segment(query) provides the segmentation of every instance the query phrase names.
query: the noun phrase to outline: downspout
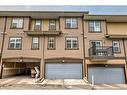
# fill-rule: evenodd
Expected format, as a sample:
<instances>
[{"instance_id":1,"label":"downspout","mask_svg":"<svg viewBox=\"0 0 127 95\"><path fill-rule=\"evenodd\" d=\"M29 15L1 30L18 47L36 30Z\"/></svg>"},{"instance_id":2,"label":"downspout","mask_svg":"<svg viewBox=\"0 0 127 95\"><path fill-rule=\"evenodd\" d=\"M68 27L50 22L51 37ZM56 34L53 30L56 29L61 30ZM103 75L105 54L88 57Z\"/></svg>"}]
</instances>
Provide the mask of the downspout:
<instances>
[{"instance_id":1,"label":"downspout","mask_svg":"<svg viewBox=\"0 0 127 95\"><path fill-rule=\"evenodd\" d=\"M2 60L3 50L5 38L6 27L7 19L7 15L5 18L4 30L3 33L2 46L1 45L1 50L0 54L1 52L0 57L0 80L2 78L3 68L3 64Z\"/></svg>"},{"instance_id":2,"label":"downspout","mask_svg":"<svg viewBox=\"0 0 127 95\"><path fill-rule=\"evenodd\" d=\"M83 72L84 70L83 74L86 75L84 77L86 78L87 77L86 72L86 68L85 55L85 39L84 35L85 37L84 32L84 26L83 15L82 18L82 25L83 37L83 56L84 60L83 58L84 63L83 61L84 65L83 63L84 68Z\"/></svg>"},{"instance_id":3,"label":"downspout","mask_svg":"<svg viewBox=\"0 0 127 95\"><path fill-rule=\"evenodd\" d=\"M43 65L44 63L43 67L44 65L43 70L43 78L45 78L45 60L44 56L45 46L45 35L44 35L43 48Z\"/></svg>"},{"instance_id":4,"label":"downspout","mask_svg":"<svg viewBox=\"0 0 127 95\"><path fill-rule=\"evenodd\" d=\"M126 72L127 64L127 58L125 57L127 57L125 44L125 39L124 38L122 39L123 41L124 52L125 58L125 64L126 62L125 67L125 82L127 85L127 70Z\"/></svg>"}]
</instances>

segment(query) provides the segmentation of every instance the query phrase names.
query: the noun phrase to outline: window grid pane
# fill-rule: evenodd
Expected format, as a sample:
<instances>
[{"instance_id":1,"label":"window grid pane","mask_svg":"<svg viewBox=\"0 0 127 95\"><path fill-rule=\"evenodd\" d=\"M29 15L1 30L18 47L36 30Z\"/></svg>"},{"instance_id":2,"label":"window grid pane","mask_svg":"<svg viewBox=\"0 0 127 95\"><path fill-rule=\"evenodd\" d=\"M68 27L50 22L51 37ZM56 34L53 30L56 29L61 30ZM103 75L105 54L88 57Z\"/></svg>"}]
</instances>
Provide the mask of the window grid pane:
<instances>
[{"instance_id":1,"label":"window grid pane","mask_svg":"<svg viewBox=\"0 0 127 95\"><path fill-rule=\"evenodd\" d=\"M56 21L54 20L50 20L49 23L49 29L52 30L56 30Z\"/></svg>"},{"instance_id":2,"label":"window grid pane","mask_svg":"<svg viewBox=\"0 0 127 95\"><path fill-rule=\"evenodd\" d=\"M13 18L12 23L12 28L23 28L23 18Z\"/></svg>"},{"instance_id":3,"label":"window grid pane","mask_svg":"<svg viewBox=\"0 0 127 95\"><path fill-rule=\"evenodd\" d=\"M33 37L32 40L32 49L38 49L39 47L39 38L37 37Z\"/></svg>"},{"instance_id":4,"label":"window grid pane","mask_svg":"<svg viewBox=\"0 0 127 95\"><path fill-rule=\"evenodd\" d=\"M66 38L66 48L69 49L77 49L78 47L78 45L77 38Z\"/></svg>"},{"instance_id":5,"label":"window grid pane","mask_svg":"<svg viewBox=\"0 0 127 95\"><path fill-rule=\"evenodd\" d=\"M89 31L92 32L100 32L101 31L100 28L100 21L89 21L88 25L89 23Z\"/></svg>"},{"instance_id":6,"label":"window grid pane","mask_svg":"<svg viewBox=\"0 0 127 95\"><path fill-rule=\"evenodd\" d=\"M113 51L116 52L120 52L120 45L119 41L113 41Z\"/></svg>"},{"instance_id":7,"label":"window grid pane","mask_svg":"<svg viewBox=\"0 0 127 95\"><path fill-rule=\"evenodd\" d=\"M9 48L14 49L20 49L21 47L21 38L10 38L10 42L9 40L10 44L9 42Z\"/></svg>"},{"instance_id":8,"label":"window grid pane","mask_svg":"<svg viewBox=\"0 0 127 95\"><path fill-rule=\"evenodd\" d=\"M53 37L49 37L48 40L48 49L55 49L55 38Z\"/></svg>"},{"instance_id":9,"label":"window grid pane","mask_svg":"<svg viewBox=\"0 0 127 95\"><path fill-rule=\"evenodd\" d=\"M35 20L35 30L41 30L41 20Z\"/></svg>"},{"instance_id":10,"label":"window grid pane","mask_svg":"<svg viewBox=\"0 0 127 95\"><path fill-rule=\"evenodd\" d=\"M77 19L75 18L67 18L66 21L66 28L77 28Z\"/></svg>"}]
</instances>

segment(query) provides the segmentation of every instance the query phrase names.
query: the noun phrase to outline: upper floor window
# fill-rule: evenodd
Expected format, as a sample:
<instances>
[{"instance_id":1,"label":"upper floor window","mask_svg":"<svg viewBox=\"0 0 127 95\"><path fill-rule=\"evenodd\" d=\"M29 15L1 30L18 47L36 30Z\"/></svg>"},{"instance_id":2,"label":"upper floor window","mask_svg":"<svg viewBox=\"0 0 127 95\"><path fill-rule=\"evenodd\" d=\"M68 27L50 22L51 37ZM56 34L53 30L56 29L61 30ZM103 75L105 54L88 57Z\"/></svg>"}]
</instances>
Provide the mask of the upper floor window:
<instances>
[{"instance_id":1,"label":"upper floor window","mask_svg":"<svg viewBox=\"0 0 127 95\"><path fill-rule=\"evenodd\" d=\"M12 21L11 28L23 28L23 18L13 18Z\"/></svg>"},{"instance_id":2,"label":"upper floor window","mask_svg":"<svg viewBox=\"0 0 127 95\"><path fill-rule=\"evenodd\" d=\"M48 40L48 49L52 50L55 49L55 37L49 37Z\"/></svg>"},{"instance_id":3,"label":"upper floor window","mask_svg":"<svg viewBox=\"0 0 127 95\"><path fill-rule=\"evenodd\" d=\"M67 37L66 40L66 49L78 49L78 38L76 37Z\"/></svg>"},{"instance_id":4,"label":"upper floor window","mask_svg":"<svg viewBox=\"0 0 127 95\"><path fill-rule=\"evenodd\" d=\"M41 20L35 20L35 23L34 30L41 30Z\"/></svg>"},{"instance_id":5,"label":"upper floor window","mask_svg":"<svg viewBox=\"0 0 127 95\"><path fill-rule=\"evenodd\" d=\"M49 30L56 30L56 20L49 20Z\"/></svg>"},{"instance_id":6,"label":"upper floor window","mask_svg":"<svg viewBox=\"0 0 127 95\"><path fill-rule=\"evenodd\" d=\"M21 39L22 41L21 37L11 37L9 40L9 49L21 49L22 42Z\"/></svg>"},{"instance_id":7,"label":"upper floor window","mask_svg":"<svg viewBox=\"0 0 127 95\"><path fill-rule=\"evenodd\" d=\"M120 49L120 42L117 40L115 40L112 42L113 48L114 53L120 53L121 52Z\"/></svg>"},{"instance_id":8,"label":"upper floor window","mask_svg":"<svg viewBox=\"0 0 127 95\"><path fill-rule=\"evenodd\" d=\"M39 49L39 37L32 37L32 44L31 48L34 49Z\"/></svg>"},{"instance_id":9,"label":"upper floor window","mask_svg":"<svg viewBox=\"0 0 127 95\"><path fill-rule=\"evenodd\" d=\"M77 18L66 18L66 26L64 27L69 28L78 28L77 21L78 23Z\"/></svg>"},{"instance_id":10,"label":"upper floor window","mask_svg":"<svg viewBox=\"0 0 127 95\"><path fill-rule=\"evenodd\" d=\"M88 28L90 33L91 32L101 32L101 28L100 21L89 21L88 25L89 23L88 27L89 26Z\"/></svg>"}]
</instances>

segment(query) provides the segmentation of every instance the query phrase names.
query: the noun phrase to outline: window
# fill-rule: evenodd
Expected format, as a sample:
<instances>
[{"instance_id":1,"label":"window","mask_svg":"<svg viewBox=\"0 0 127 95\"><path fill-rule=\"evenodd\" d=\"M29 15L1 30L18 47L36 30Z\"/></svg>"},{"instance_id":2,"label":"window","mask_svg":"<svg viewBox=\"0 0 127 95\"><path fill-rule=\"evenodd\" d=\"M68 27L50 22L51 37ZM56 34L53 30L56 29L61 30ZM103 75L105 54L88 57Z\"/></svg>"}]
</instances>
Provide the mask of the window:
<instances>
[{"instance_id":1,"label":"window","mask_svg":"<svg viewBox=\"0 0 127 95\"><path fill-rule=\"evenodd\" d=\"M52 49L51 50L55 49L55 37L49 37L48 40L48 49Z\"/></svg>"},{"instance_id":2,"label":"window","mask_svg":"<svg viewBox=\"0 0 127 95\"><path fill-rule=\"evenodd\" d=\"M14 18L13 17L12 22L11 28L23 28L23 18Z\"/></svg>"},{"instance_id":3,"label":"window","mask_svg":"<svg viewBox=\"0 0 127 95\"><path fill-rule=\"evenodd\" d=\"M66 18L66 28L77 28L77 18Z\"/></svg>"},{"instance_id":4,"label":"window","mask_svg":"<svg viewBox=\"0 0 127 95\"><path fill-rule=\"evenodd\" d=\"M37 30L41 30L41 20L35 20L35 24L34 29Z\"/></svg>"},{"instance_id":5,"label":"window","mask_svg":"<svg viewBox=\"0 0 127 95\"><path fill-rule=\"evenodd\" d=\"M21 49L21 43L22 45L21 37L17 37L13 38L10 38L9 43L9 49Z\"/></svg>"},{"instance_id":6,"label":"window","mask_svg":"<svg viewBox=\"0 0 127 95\"><path fill-rule=\"evenodd\" d=\"M66 40L66 49L78 49L78 38L76 37L67 37Z\"/></svg>"},{"instance_id":7,"label":"window","mask_svg":"<svg viewBox=\"0 0 127 95\"><path fill-rule=\"evenodd\" d=\"M112 44L113 45L113 49L114 53L120 53L120 42L116 40L114 40Z\"/></svg>"},{"instance_id":8,"label":"window","mask_svg":"<svg viewBox=\"0 0 127 95\"><path fill-rule=\"evenodd\" d=\"M100 26L100 21L89 21L88 25L89 23L88 27L89 26L88 30L89 28L89 32L100 32L101 31Z\"/></svg>"},{"instance_id":9,"label":"window","mask_svg":"<svg viewBox=\"0 0 127 95\"><path fill-rule=\"evenodd\" d=\"M97 40L93 40L92 42L91 40L91 47L101 48L102 45L102 41L100 40L101 41Z\"/></svg>"},{"instance_id":10,"label":"window","mask_svg":"<svg viewBox=\"0 0 127 95\"><path fill-rule=\"evenodd\" d=\"M32 47L30 48L35 49L39 49L39 37L33 37L32 40Z\"/></svg>"},{"instance_id":11,"label":"window","mask_svg":"<svg viewBox=\"0 0 127 95\"><path fill-rule=\"evenodd\" d=\"M56 20L49 20L49 30L56 30Z\"/></svg>"}]
</instances>

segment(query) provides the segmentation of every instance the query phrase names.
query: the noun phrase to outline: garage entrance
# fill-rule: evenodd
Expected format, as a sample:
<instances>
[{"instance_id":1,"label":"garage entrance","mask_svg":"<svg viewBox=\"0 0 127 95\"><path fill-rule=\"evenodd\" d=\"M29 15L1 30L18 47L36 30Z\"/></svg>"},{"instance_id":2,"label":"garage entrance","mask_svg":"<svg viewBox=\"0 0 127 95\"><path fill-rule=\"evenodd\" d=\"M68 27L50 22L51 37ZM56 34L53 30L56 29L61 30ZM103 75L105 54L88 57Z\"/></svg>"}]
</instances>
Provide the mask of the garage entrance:
<instances>
[{"instance_id":1,"label":"garage entrance","mask_svg":"<svg viewBox=\"0 0 127 95\"><path fill-rule=\"evenodd\" d=\"M2 78L13 76L18 76L23 75L27 76L26 75L30 77L31 77L31 69L34 69L35 66L41 67L40 66L41 59L37 58L33 58L19 57L14 57L12 58L4 58L2 59L3 63Z\"/></svg>"},{"instance_id":2,"label":"garage entrance","mask_svg":"<svg viewBox=\"0 0 127 95\"><path fill-rule=\"evenodd\" d=\"M46 63L45 68L45 78L48 79L82 79L82 64L80 63Z\"/></svg>"},{"instance_id":3,"label":"garage entrance","mask_svg":"<svg viewBox=\"0 0 127 95\"><path fill-rule=\"evenodd\" d=\"M122 67L89 67L88 70L88 78L91 83L92 81L92 74L94 76L94 80L95 84L106 84L104 83L111 84L118 84L125 83L125 81L124 68Z\"/></svg>"},{"instance_id":4,"label":"garage entrance","mask_svg":"<svg viewBox=\"0 0 127 95\"><path fill-rule=\"evenodd\" d=\"M34 69L35 66L40 66L40 63L30 63L32 62L28 63L26 63L22 62L24 63L18 62L7 62L9 63L4 63L3 70L2 78L3 76L3 78L13 76L21 76L19 75L31 76L31 70Z\"/></svg>"}]
</instances>

